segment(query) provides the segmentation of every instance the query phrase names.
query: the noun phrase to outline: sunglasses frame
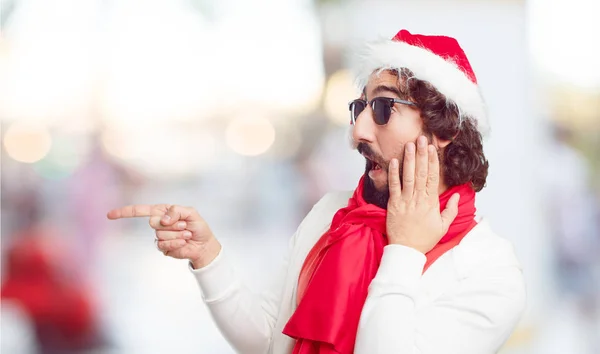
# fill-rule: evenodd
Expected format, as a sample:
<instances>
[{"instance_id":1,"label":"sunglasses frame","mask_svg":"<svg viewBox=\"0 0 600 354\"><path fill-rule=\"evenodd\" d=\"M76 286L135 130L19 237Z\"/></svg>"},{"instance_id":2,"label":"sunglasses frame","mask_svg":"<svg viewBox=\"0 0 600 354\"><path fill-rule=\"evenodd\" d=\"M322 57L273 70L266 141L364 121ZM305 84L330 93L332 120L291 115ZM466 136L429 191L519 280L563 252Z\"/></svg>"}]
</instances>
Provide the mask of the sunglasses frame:
<instances>
[{"instance_id":1,"label":"sunglasses frame","mask_svg":"<svg viewBox=\"0 0 600 354\"><path fill-rule=\"evenodd\" d=\"M353 104L359 101L364 103L366 109L366 106L371 106L371 108L374 112L374 104L376 100L383 101L388 104L390 109L397 103L406 105L411 106L417 106L414 102L409 101L400 99L385 97L376 97L369 101L362 99L357 99L353 100L348 103L351 119L351 125L356 125L356 118L353 113L353 107L352 109ZM378 124L378 119L374 119L374 122L378 125L382 126L386 125L389 121L389 117L383 124Z\"/></svg>"}]
</instances>

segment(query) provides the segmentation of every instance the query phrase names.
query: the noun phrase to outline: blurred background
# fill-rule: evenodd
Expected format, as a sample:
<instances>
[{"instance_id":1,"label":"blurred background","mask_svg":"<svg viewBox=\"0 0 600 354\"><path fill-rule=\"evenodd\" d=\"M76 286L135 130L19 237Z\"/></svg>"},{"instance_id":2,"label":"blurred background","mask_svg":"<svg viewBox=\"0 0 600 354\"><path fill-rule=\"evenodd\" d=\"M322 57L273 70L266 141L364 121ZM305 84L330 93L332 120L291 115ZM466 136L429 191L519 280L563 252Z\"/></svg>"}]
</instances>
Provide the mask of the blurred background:
<instances>
[{"instance_id":1,"label":"blurred background","mask_svg":"<svg viewBox=\"0 0 600 354\"><path fill-rule=\"evenodd\" d=\"M234 259L250 287L258 291L268 283L271 270L280 263L289 237L314 203L329 190L353 190L364 168L363 158L350 148L347 103L356 96L350 71L352 50L365 41L392 37L402 27L418 33L456 36L469 56L490 110L492 131L485 145L491 166L488 186L478 197L478 213L489 219L496 231L514 243L528 281L528 310L502 354L600 353L600 64L600 2L596 0L447 0L443 1L289 0L1 0L0 20L1 224L1 353L233 353L212 323L185 262L170 259L157 252L146 220L105 220L109 209L132 203L166 203L196 206Z\"/></svg>"}]
</instances>

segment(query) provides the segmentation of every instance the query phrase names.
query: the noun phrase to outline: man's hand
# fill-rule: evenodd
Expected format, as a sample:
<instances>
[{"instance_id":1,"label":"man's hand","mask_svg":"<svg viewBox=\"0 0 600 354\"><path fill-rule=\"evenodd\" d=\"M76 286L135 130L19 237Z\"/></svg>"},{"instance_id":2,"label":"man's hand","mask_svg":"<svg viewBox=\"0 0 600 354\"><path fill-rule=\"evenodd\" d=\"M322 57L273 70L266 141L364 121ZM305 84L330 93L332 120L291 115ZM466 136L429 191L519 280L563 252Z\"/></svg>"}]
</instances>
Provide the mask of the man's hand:
<instances>
[{"instance_id":1,"label":"man's hand","mask_svg":"<svg viewBox=\"0 0 600 354\"><path fill-rule=\"evenodd\" d=\"M390 196L387 211L387 234L389 243L404 245L415 249L425 254L431 250L447 232L450 225L458 213L459 194L454 194L450 199L445 210L440 213L439 196L439 181L440 177L438 153L433 145L428 145L426 137L420 136L417 141L417 149L412 141L405 145L402 185L400 185L399 167L398 160L393 159L388 169L389 188Z\"/></svg>"},{"instance_id":2,"label":"man's hand","mask_svg":"<svg viewBox=\"0 0 600 354\"><path fill-rule=\"evenodd\" d=\"M193 208L164 204L156 205L133 205L111 210L106 216L112 220L123 218L140 217L149 217L149 224L155 231L157 247L166 255L178 259L189 259L195 268L200 268L210 263L218 254L221 247L206 222Z\"/></svg>"}]
</instances>

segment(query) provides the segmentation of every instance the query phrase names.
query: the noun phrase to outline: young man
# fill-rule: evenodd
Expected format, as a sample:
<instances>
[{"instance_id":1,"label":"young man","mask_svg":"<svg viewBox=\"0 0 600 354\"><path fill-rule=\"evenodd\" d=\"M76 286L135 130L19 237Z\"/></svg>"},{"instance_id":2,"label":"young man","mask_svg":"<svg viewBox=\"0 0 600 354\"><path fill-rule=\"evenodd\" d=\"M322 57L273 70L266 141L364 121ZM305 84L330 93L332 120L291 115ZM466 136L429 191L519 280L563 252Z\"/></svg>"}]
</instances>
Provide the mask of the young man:
<instances>
[{"instance_id":1,"label":"young man","mask_svg":"<svg viewBox=\"0 0 600 354\"><path fill-rule=\"evenodd\" d=\"M487 128L484 105L470 64L456 40L450 37L414 35L403 29L390 41L370 45L364 54L358 80L364 93L350 104L353 138L358 151L366 158L366 170L353 193L329 193L319 201L303 221L291 240L288 261L281 269L281 280L272 291L258 297L243 286L221 246L199 214L192 208L167 205L137 205L110 211L108 217L112 219L136 216L149 216L159 250L171 257L190 260L191 268L216 323L231 345L240 353L254 353L465 354L495 354L515 327L525 306L525 288L519 264L510 243L494 234L485 221L475 219L475 194L484 187L489 167L482 148L482 134Z\"/></svg>"}]
</instances>

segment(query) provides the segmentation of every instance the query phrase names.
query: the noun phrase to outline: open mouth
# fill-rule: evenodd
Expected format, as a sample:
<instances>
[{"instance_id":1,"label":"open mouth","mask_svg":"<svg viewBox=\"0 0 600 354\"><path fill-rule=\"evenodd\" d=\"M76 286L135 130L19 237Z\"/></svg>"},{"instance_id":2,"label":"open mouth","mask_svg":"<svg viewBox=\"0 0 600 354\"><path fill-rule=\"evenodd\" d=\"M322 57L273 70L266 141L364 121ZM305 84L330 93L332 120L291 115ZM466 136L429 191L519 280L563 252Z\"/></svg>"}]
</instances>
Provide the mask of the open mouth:
<instances>
[{"instance_id":1,"label":"open mouth","mask_svg":"<svg viewBox=\"0 0 600 354\"><path fill-rule=\"evenodd\" d=\"M367 167L368 171L372 171L381 170L381 165L374 161L368 158L366 158L367 160Z\"/></svg>"}]
</instances>

